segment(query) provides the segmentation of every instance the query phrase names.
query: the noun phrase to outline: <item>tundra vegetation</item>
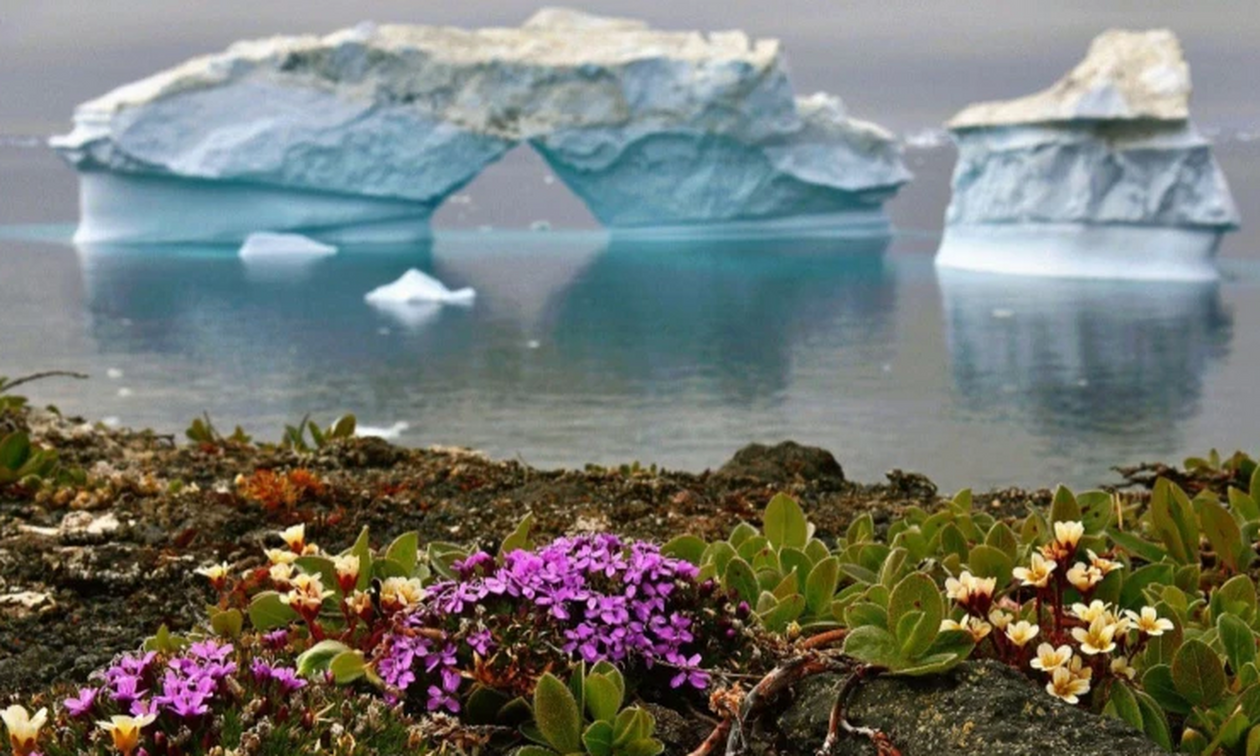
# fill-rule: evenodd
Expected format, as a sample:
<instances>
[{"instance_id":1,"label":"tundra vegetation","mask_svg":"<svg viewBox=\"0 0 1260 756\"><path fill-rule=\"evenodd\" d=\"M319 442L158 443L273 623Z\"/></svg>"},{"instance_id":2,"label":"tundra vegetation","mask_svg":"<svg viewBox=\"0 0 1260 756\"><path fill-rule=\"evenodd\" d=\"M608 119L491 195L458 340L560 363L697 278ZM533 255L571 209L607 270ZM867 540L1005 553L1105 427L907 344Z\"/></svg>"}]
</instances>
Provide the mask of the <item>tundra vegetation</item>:
<instances>
[{"instance_id":1,"label":"tundra vegetation","mask_svg":"<svg viewBox=\"0 0 1260 756\"><path fill-rule=\"evenodd\" d=\"M889 735L847 722L845 700L871 676L936 676L969 659L993 659L1021 672L1049 698L1126 722L1164 749L1204 755L1260 755L1260 668L1257 653L1256 547L1260 529L1260 467L1243 453L1224 460L1214 454L1153 473L1149 492L1055 491L1048 507L1017 519L985 510L966 489L934 508L912 506L890 524L863 513L838 538L821 537L795 498L770 496L757 522L741 522L722 540L682 534L661 545L598 531L536 542L530 516L489 551L421 538L415 531L378 543L367 526L343 548L327 548L307 536L319 523L303 514L302 501L322 495L320 475L302 466L238 476L235 492L277 523L260 560L192 565L205 593L170 597L171 602L205 602L204 621L186 633L148 627L149 639L74 686L36 693L0 712L15 756L79 754L508 753L523 755L653 756L664 749L653 712L663 707L707 717L714 729L694 753L741 752L759 715L782 693L811 674L844 673L824 750L846 737L866 738L881 755L899 752ZM35 442L11 419L26 411L26 402L0 389L0 504L31 501L42 492L81 492L103 484ZM279 446L300 456L353 436L354 420L348 416L323 429L308 420L287 429ZM255 445L241 430L223 437L206 418L195 421L187 436L196 446Z\"/></svg>"}]
</instances>

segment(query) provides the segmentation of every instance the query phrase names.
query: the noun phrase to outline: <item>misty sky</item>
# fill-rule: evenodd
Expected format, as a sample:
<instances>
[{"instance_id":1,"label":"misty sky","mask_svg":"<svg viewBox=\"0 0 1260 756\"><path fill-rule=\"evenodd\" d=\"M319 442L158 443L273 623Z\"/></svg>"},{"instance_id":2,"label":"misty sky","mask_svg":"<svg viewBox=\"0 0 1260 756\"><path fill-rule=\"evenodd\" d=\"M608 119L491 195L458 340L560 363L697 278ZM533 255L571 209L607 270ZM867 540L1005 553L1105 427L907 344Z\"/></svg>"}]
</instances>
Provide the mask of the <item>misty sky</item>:
<instances>
[{"instance_id":1,"label":"misty sky","mask_svg":"<svg viewBox=\"0 0 1260 756\"><path fill-rule=\"evenodd\" d=\"M825 90L841 95L854 114L902 131L936 124L970 101L1017 96L1049 84L1082 56L1090 38L1107 27L1170 27L1180 35L1189 58L1196 87L1194 110L1200 123L1237 128L1260 124L1257 73L1260 69L1260 15L1257 0L1124 0L916 2L912 0L722 0L591 0L570 5L590 11L641 17L662 28L711 30L736 27L758 36L783 39L798 92ZM277 33L326 32L364 20L472 26L517 24L542 4L525 0L212 0L0 0L0 133L45 134L66 128L74 104L200 53L218 51L234 40Z\"/></svg>"}]
</instances>

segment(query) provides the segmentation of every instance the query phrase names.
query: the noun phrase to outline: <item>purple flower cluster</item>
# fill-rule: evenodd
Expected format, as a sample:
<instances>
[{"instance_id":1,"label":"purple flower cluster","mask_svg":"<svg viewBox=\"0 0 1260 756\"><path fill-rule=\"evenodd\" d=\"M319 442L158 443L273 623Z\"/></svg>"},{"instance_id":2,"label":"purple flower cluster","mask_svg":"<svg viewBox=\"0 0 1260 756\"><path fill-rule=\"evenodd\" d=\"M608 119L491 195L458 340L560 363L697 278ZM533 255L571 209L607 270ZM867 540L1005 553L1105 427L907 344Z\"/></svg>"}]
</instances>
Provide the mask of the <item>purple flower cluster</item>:
<instances>
[{"instance_id":1,"label":"purple flower cluster","mask_svg":"<svg viewBox=\"0 0 1260 756\"><path fill-rule=\"evenodd\" d=\"M414 631L459 626L454 620L479 616L508 617L518 626L544 628L550 642L569 655L590 662L605 660L619 664L635 658L649 666L660 662L680 669L675 688L685 684L704 690L709 676L699 668L699 655L686 656L683 651L693 640L693 618L671 607L671 598L680 582L693 582L699 570L689 562L664 556L656 545L639 542L626 543L614 535L603 534L559 539L537 551L518 550L508 553L500 567L490 555L480 551L453 566L460 579L430 585L425 601L386 640L387 648L379 670L387 684L404 691L421 675L438 683L428 686L427 708L455 710L460 677L455 670L456 656L451 640L459 633L445 633L440 641ZM462 636L466 646L484 658L496 648L496 635L477 622Z\"/></svg>"},{"instance_id":2,"label":"purple flower cluster","mask_svg":"<svg viewBox=\"0 0 1260 756\"><path fill-rule=\"evenodd\" d=\"M233 646L211 639L191 644L184 654L170 658L163 669L155 668L156 653L126 654L101 673L104 682L103 686L82 688L75 697L64 700L62 704L69 715L78 718L89 716L105 696L119 709L134 716L168 713L181 720L194 720L209 713L217 695L225 690L225 679L238 672ZM266 681L275 681L286 695L305 686L305 681L297 679L295 670L264 665L265 673L258 667L259 659L250 667L257 681L262 674Z\"/></svg>"}]
</instances>

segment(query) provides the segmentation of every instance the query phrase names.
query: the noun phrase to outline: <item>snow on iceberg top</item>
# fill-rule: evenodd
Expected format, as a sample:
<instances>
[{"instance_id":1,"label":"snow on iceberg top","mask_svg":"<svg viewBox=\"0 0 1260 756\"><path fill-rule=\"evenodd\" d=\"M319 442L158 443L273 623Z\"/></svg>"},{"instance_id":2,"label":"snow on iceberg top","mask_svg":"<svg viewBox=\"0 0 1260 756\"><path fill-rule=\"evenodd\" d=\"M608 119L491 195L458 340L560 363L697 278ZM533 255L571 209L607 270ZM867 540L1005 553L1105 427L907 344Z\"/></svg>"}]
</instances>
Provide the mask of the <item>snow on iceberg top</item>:
<instances>
[{"instance_id":1,"label":"snow on iceberg top","mask_svg":"<svg viewBox=\"0 0 1260 756\"><path fill-rule=\"evenodd\" d=\"M225 52L198 57L79 105L74 116L80 127L101 124L129 109L141 108L184 93L258 80L299 80L324 90L334 86L342 98L408 104L469 130L516 141L563 126L621 125L633 116L650 113L661 121L686 121L700 117L710 124L735 128L755 121L777 130L797 125L778 40L751 40L742 30L706 33L652 30L640 21L601 17L561 8L546 8L519 27L470 29L437 26L361 24L326 35L279 36L233 43ZM748 108L760 109L758 119L749 119ZM669 80L674 86L644 86Z\"/></svg>"},{"instance_id":2,"label":"snow on iceberg top","mask_svg":"<svg viewBox=\"0 0 1260 756\"><path fill-rule=\"evenodd\" d=\"M951 130L1078 121L1156 121L1179 122L1189 119L1190 73L1177 37L1170 30L1131 31L1112 28L1094 39L1084 60L1063 78L1046 90L1027 96L1005 101L979 103L967 107L946 124Z\"/></svg>"}]
</instances>

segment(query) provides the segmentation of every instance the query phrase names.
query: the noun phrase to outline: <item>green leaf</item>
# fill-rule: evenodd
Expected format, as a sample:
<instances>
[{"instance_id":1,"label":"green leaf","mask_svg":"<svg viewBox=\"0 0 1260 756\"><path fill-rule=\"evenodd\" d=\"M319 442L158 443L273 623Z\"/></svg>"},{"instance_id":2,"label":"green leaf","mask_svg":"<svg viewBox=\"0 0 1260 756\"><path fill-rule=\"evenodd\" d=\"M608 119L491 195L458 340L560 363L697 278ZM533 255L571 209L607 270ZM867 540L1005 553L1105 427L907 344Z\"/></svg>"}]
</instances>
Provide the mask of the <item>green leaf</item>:
<instances>
[{"instance_id":1,"label":"green leaf","mask_svg":"<svg viewBox=\"0 0 1260 756\"><path fill-rule=\"evenodd\" d=\"M641 738L632 741L621 747L619 751L619 756L656 756L664 751L664 744L653 738Z\"/></svg>"},{"instance_id":2,"label":"green leaf","mask_svg":"<svg viewBox=\"0 0 1260 756\"><path fill-rule=\"evenodd\" d=\"M1247 735L1245 747L1245 756L1260 756L1260 723L1251 728Z\"/></svg>"},{"instance_id":3,"label":"green leaf","mask_svg":"<svg viewBox=\"0 0 1260 756\"><path fill-rule=\"evenodd\" d=\"M317 576L325 589L330 589L339 591L335 566L331 559L321 556L308 555L296 558L294 564L308 574Z\"/></svg>"},{"instance_id":4,"label":"green leaf","mask_svg":"<svg viewBox=\"0 0 1260 756\"><path fill-rule=\"evenodd\" d=\"M838 586L839 580L839 561L834 557L828 557L813 567L805 581L805 594L806 604L810 613L815 615L823 613L830 604Z\"/></svg>"},{"instance_id":5,"label":"green leaf","mask_svg":"<svg viewBox=\"0 0 1260 756\"><path fill-rule=\"evenodd\" d=\"M1138 611L1146 604L1144 589L1149 585L1155 585L1172 584L1174 572L1173 565L1166 563L1159 563L1145 566L1134 571L1124 579L1119 603L1122 608Z\"/></svg>"},{"instance_id":6,"label":"green leaf","mask_svg":"<svg viewBox=\"0 0 1260 756\"><path fill-rule=\"evenodd\" d=\"M1142 688L1165 710L1172 713L1184 715L1189 713L1191 708L1190 704L1178 691L1173 678L1171 667L1165 664L1157 664L1148 668L1142 678Z\"/></svg>"},{"instance_id":7,"label":"green leaf","mask_svg":"<svg viewBox=\"0 0 1260 756\"><path fill-rule=\"evenodd\" d=\"M978 577L995 578L998 592L1011 583L1014 564L1013 559L997 547L986 545L978 545L971 549L968 562L972 573Z\"/></svg>"},{"instance_id":8,"label":"green leaf","mask_svg":"<svg viewBox=\"0 0 1260 756\"><path fill-rule=\"evenodd\" d=\"M1222 663L1217 655L1208 645L1197 639L1186 640L1174 657L1171 670L1173 682L1178 693L1192 705L1210 707L1217 703L1224 695L1227 684Z\"/></svg>"},{"instance_id":9,"label":"green leaf","mask_svg":"<svg viewBox=\"0 0 1260 756\"><path fill-rule=\"evenodd\" d=\"M1081 509L1074 494L1064 486L1060 485L1055 490L1052 503L1050 520L1051 524L1058 522L1064 522L1081 521L1082 517Z\"/></svg>"},{"instance_id":10,"label":"green leaf","mask_svg":"<svg viewBox=\"0 0 1260 756\"><path fill-rule=\"evenodd\" d=\"M334 656L329 664L329 670L333 673L334 681L338 684L347 684L365 676L367 669L367 664L362 652L357 650L346 650Z\"/></svg>"},{"instance_id":11,"label":"green leaf","mask_svg":"<svg viewBox=\"0 0 1260 756\"><path fill-rule=\"evenodd\" d=\"M351 649L345 644L335 640L328 639L321 641L298 656L296 661L298 674L306 677L310 677L317 673L321 673L328 670L333 659L338 655Z\"/></svg>"},{"instance_id":12,"label":"green leaf","mask_svg":"<svg viewBox=\"0 0 1260 756\"><path fill-rule=\"evenodd\" d=\"M985 544L998 549L1010 557L1012 561L1016 559L1019 543L1013 530L1004 522L998 520L990 529L985 538Z\"/></svg>"},{"instance_id":13,"label":"green leaf","mask_svg":"<svg viewBox=\"0 0 1260 756\"><path fill-rule=\"evenodd\" d=\"M330 435L334 438L344 439L353 437L355 433L357 425L357 420L354 414L346 414L336 420L332 427Z\"/></svg>"},{"instance_id":14,"label":"green leaf","mask_svg":"<svg viewBox=\"0 0 1260 756\"><path fill-rule=\"evenodd\" d=\"M723 587L728 590L734 590L742 600L754 605L760 593L759 584L750 564L740 557L735 557L729 561L722 579Z\"/></svg>"},{"instance_id":15,"label":"green leaf","mask_svg":"<svg viewBox=\"0 0 1260 756\"><path fill-rule=\"evenodd\" d=\"M674 538L665 544L661 549L662 554L689 562L695 565L699 565L707 547L706 542L694 535L686 534Z\"/></svg>"},{"instance_id":16,"label":"green leaf","mask_svg":"<svg viewBox=\"0 0 1260 756\"><path fill-rule=\"evenodd\" d=\"M1152 521L1170 555L1177 561L1183 564L1198 563L1198 529L1196 524L1192 505L1182 489L1164 478L1159 478L1156 483L1151 497L1150 510Z\"/></svg>"},{"instance_id":17,"label":"green leaf","mask_svg":"<svg viewBox=\"0 0 1260 756\"><path fill-rule=\"evenodd\" d=\"M924 653L931 645L939 631L944 612L941 594L934 581L923 573L911 573L894 587L889 600L888 617L888 627L899 633L905 627L911 631L906 635L897 635L897 640L902 655L910 660ZM910 612L922 612L924 616L911 626L902 626L901 619Z\"/></svg>"},{"instance_id":18,"label":"green leaf","mask_svg":"<svg viewBox=\"0 0 1260 756\"><path fill-rule=\"evenodd\" d=\"M767 629L773 632L781 632L787 628L788 624L799 618L806 608L806 598L799 594L792 594L780 600L769 610L759 614L763 624Z\"/></svg>"},{"instance_id":19,"label":"green leaf","mask_svg":"<svg viewBox=\"0 0 1260 756\"><path fill-rule=\"evenodd\" d=\"M1076 499L1080 510L1081 519L1087 534L1096 534L1103 533L1111 523L1113 518L1113 503L1111 495L1104 491L1090 490L1077 495Z\"/></svg>"},{"instance_id":20,"label":"green leaf","mask_svg":"<svg viewBox=\"0 0 1260 756\"><path fill-rule=\"evenodd\" d=\"M1152 563L1158 563L1168 556L1167 552L1158 546L1117 528L1112 528L1107 531L1107 536L1121 548L1133 555Z\"/></svg>"},{"instance_id":21,"label":"green leaf","mask_svg":"<svg viewBox=\"0 0 1260 756\"><path fill-rule=\"evenodd\" d=\"M779 557L782 573L789 574L795 571L797 580L797 591L802 593L806 592L807 578L814 568L816 562L804 551L790 547L785 547L779 551Z\"/></svg>"},{"instance_id":22,"label":"green leaf","mask_svg":"<svg viewBox=\"0 0 1260 756\"><path fill-rule=\"evenodd\" d=\"M790 546L804 549L809 538L807 521L803 511L795 500L784 494L777 494L767 505L764 515L763 530L765 535L775 547Z\"/></svg>"},{"instance_id":23,"label":"green leaf","mask_svg":"<svg viewBox=\"0 0 1260 756\"><path fill-rule=\"evenodd\" d=\"M776 552L776 550L767 538L761 535L755 535L743 541L738 548L737 552L740 557L751 563L759 554Z\"/></svg>"},{"instance_id":24,"label":"green leaf","mask_svg":"<svg viewBox=\"0 0 1260 756\"><path fill-rule=\"evenodd\" d=\"M582 738L587 753L593 756L608 756L612 755L613 731L613 725L611 721L596 721L586 728Z\"/></svg>"},{"instance_id":25,"label":"green leaf","mask_svg":"<svg viewBox=\"0 0 1260 756\"><path fill-rule=\"evenodd\" d=\"M845 538L846 543L852 545L852 544L869 542L874 539L875 529L873 518L871 514L867 512L856 518L850 524L846 531Z\"/></svg>"},{"instance_id":26,"label":"green leaf","mask_svg":"<svg viewBox=\"0 0 1260 756\"><path fill-rule=\"evenodd\" d=\"M568 687L551 673L545 673L538 681L535 689L533 701L535 721L540 732L550 745L561 754L570 754L582 750L582 740L581 717L577 702Z\"/></svg>"},{"instance_id":27,"label":"green leaf","mask_svg":"<svg viewBox=\"0 0 1260 756\"><path fill-rule=\"evenodd\" d=\"M535 519L531 511L519 522L513 532L504 539L500 546L499 553L501 557L513 551L526 549L530 547L529 535L532 529ZM703 552L703 543L701 548Z\"/></svg>"},{"instance_id":28,"label":"green leaf","mask_svg":"<svg viewBox=\"0 0 1260 756\"><path fill-rule=\"evenodd\" d=\"M1248 624L1254 623L1257 613L1257 600L1256 587L1249 576L1244 573L1231 578L1218 588L1213 591L1210 598L1210 604L1213 615L1218 616L1224 613L1234 614Z\"/></svg>"},{"instance_id":29,"label":"green leaf","mask_svg":"<svg viewBox=\"0 0 1260 756\"><path fill-rule=\"evenodd\" d=\"M1244 522L1252 522L1260 520L1260 506L1254 498L1232 486L1227 490L1231 509L1236 516Z\"/></svg>"},{"instance_id":30,"label":"green leaf","mask_svg":"<svg viewBox=\"0 0 1260 756\"><path fill-rule=\"evenodd\" d=\"M955 513L960 514L967 514L973 509L973 496L971 488L966 488L959 491L952 499L949 505L951 510Z\"/></svg>"},{"instance_id":31,"label":"green leaf","mask_svg":"<svg viewBox=\"0 0 1260 756\"><path fill-rule=\"evenodd\" d=\"M235 638L239 637L243 628L244 616L238 609L232 608L221 611L215 611L210 617L211 628L218 635L229 638Z\"/></svg>"},{"instance_id":32,"label":"green leaf","mask_svg":"<svg viewBox=\"0 0 1260 756\"><path fill-rule=\"evenodd\" d=\"M939 530L940 550L942 555L955 554L961 560L967 559L969 550L967 540L957 525L951 522L946 524Z\"/></svg>"},{"instance_id":33,"label":"green leaf","mask_svg":"<svg viewBox=\"0 0 1260 756\"><path fill-rule=\"evenodd\" d=\"M1143 724L1143 730L1148 737L1166 751L1172 751L1173 747L1171 733L1164 712L1152 697L1143 691L1135 691L1135 698L1141 713Z\"/></svg>"},{"instance_id":34,"label":"green leaf","mask_svg":"<svg viewBox=\"0 0 1260 756\"><path fill-rule=\"evenodd\" d=\"M27 434L20 432L13 432L0 439L0 468L15 471L22 467L30 455L30 443Z\"/></svg>"},{"instance_id":35,"label":"green leaf","mask_svg":"<svg viewBox=\"0 0 1260 756\"><path fill-rule=\"evenodd\" d=\"M513 752L513 756L559 756L556 752L548 748L537 745L528 744L520 747Z\"/></svg>"},{"instance_id":36,"label":"green leaf","mask_svg":"<svg viewBox=\"0 0 1260 756\"><path fill-rule=\"evenodd\" d=\"M852 628L846 636L843 648L844 653L867 663L893 669L899 666L900 660L897 641L892 634L885 629L872 625L865 625Z\"/></svg>"},{"instance_id":37,"label":"green leaf","mask_svg":"<svg viewBox=\"0 0 1260 756\"><path fill-rule=\"evenodd\" d=\"M747 522L740 522L734 527L728 540L729 544L736 549L740 547L744 541L761 533L756 528Z\"/></svg>"},{"instance_id":38,"label":"green leaf","mask_svg":"<svg viewBox=\"0 0 1260 756\"><path fill-rule=\"evenodd\" d=\"M276 591L264 591L257 594L251 601L248 611L251 624L257 631L265 631L281 627L286 627L299 619L298 613L282 600Z\"/></svg>"},{"instance_id":39,"label":"green leaf","mask_svg":"<svg viewBox=\"0 0 1260 756\"><path fill-rule=\"evenodd\" d=\"M1231 668L1236 674L1242 670L1246 664L1256 662L1256 646L1255 635L1245 622L1232 614L1222 614L1217 618L1216 627Z\"/></svg>"},{"instance_id":40,"label":"green leaf","mask_svg":"<svg viewBox=\"0 0 1260 756\"><path fill-rule=\"evenodd\" d=\"M361 591L365 591L369 588L372 575L372 553L368 526L363 526L356 540L347 553L358 558L359 562L359 572L355 588Z\"/></svg>"},{"instance_id":41,"label":"green leaf","mask_svg":"<svg viewBox=\"0 0 1260 756\"><path fill-rule=\"evenodd\" d=\"M614 749L619 748L633 742L651 737L655 724L654 718L644 710L636 706L622 710L618 715L614 723Z\"/></svg>"},{"instance_id":42,"label":"green leaf","mask_svg":"<svg viewBox=\"0 0 1260 756\"><path fill-rule=\"evenodd\" d=\"M146 639L143 645L143 651L155 651L162 654L170 655L176 653L188 645L188 641L183 637L171 634L167 625L162 624L156 634Z\"/></svg>"},{"instance_id":43,"label":"green leaf","mask_svg":"<svg viewBox=\"0 0 1260 756\"><path fill-rule=\"evenodd\" d=\"M405 572L405 576L410 577L414 572L418 562L419 546L419 536L417 531L410 531L400 535L390 544L385 553L385 557L399 564Z\"/></svg>"},{"instance_id":44,"label":"green leaf","mask_svg":"<svg viewBox=\"0 0 1260 756\"><path fill-rule=\"evenodd\" d=\"M1245 549L1251 545L1243 543L1239 526L1235 518L1210 495L1198 497L1200 523L1203 531L1216 553L1219 560L1232 572L1237 572L1239 568L1239 559Z\"/></svg>"},{"instance_id":45,"label":"green leaf","mask_svg":"<svg viewBox=\"0 0 1260 756\"><path fill-rule=\"evenodd\" d=\"M1112 684L1109 699L1105 711L1126 722L1139 731L1144 729L1143 717L1135 695L1127 685L1117 680Z\"/></svg>"},{"instance_id":46,"label":"green leaf","mask_svg":"<svg viewBox=\"0 0 1260 756\"><path fill-rule=\"evenodd\" d=\"M606 720L610 723L609 732L609 744L612 736L611 724L621 707L623 691L615 682L603 674L591 673L586 677L586 706L593 720Z\"/></svg>"}]
</instances>

